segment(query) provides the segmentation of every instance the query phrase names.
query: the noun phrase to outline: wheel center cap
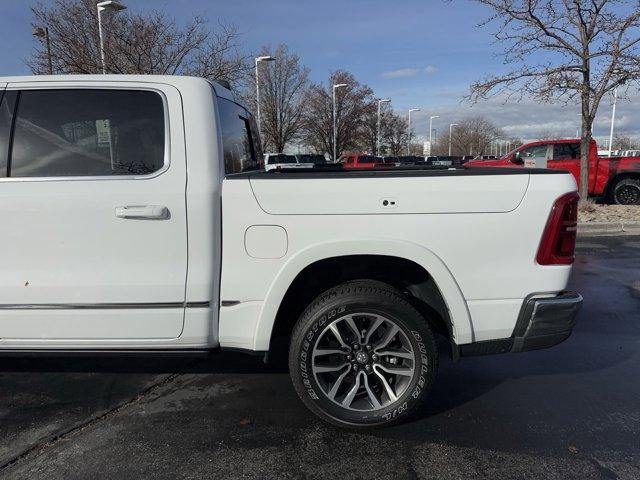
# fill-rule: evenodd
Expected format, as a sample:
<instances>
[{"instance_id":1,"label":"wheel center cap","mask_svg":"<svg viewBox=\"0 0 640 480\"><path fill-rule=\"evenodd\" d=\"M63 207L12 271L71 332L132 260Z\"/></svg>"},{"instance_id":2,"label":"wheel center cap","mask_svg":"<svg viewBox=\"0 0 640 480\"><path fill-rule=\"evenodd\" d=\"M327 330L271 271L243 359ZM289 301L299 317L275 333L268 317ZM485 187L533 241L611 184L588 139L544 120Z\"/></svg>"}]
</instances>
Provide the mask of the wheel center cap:
<instances>
[{"instance_id":1,"label":"wheel center cap","mask_svg":"<svg viewBox=\"0 0 640 480\"><path fill-rule=\"evenodd\" d=\"M356 354L355 358L358 363L363 364L367 363L369 359L369 356L366 352L362 351L361 351Z\"/></svg>"}]
</instances>

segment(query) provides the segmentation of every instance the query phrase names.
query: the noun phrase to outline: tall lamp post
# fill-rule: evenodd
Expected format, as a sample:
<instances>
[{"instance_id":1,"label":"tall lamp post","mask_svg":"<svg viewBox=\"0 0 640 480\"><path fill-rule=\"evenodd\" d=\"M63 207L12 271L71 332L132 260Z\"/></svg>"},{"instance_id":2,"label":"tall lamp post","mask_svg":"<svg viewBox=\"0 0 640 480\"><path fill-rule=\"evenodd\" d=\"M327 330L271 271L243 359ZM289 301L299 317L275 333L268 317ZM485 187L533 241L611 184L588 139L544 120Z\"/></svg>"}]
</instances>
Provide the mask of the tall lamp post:
<instances>
[{"instance_id":1,"label":"tall lamp post","mask_svg":"<svg viewBox=\"0 0 640 480\"><path fill-rule=\"evenodd\" d=\"M268 56L261 56L255 58L255 66L256 88L256 112L257 120L258 134L262 142L261 131L261 124L260 101L260 91L259 84L260 86L259 77L259 62L267 62L274 61L276 58L266 55Z\"/></svg>"},{"instance_id":2,"label":"tall lamp post","mask_svg":"<svg viewBox=\"0 0 640 480\"><path fill-rule=\"evenodd\" d=\"M431 117L430 115L429 126L429 141L430 149L429 154L430 156L432 152L430 151L433 149L432 136L432 125L433 119L438 118L440 117L437 115L432 115Z\"/></svg>"},{"instance_id":3,"label":"tall lamp post","mask_svg":"<svg viewBox=\"0 0 640 480\"><path fill-rule=\"evenodd\" d=\"M613 156L612 155L612 144L614 129L615 115L616 111L617 97L617 86L613 91L613 102L611 122L610 130L609 145L609 157Z\"/></svg>"},{"instance_id":4,"label":"tall lamp post","mask_svg":"<svg viewBox=\"0 0 640 480\"><path fill-rule=\"evenodd\" d=\"M452 123L450 124L449 141L448 152L448 156L451 156L452 150L452 130L454 126L458 126L458 124Z\"/></svg>"},{"instance_id":5,"label":"tall lamp post","mask_svg":"<svg viewBox=\"0 0 640 480\"><path fill-rule=\"evenodd\" d=\"M122 10L128 8L119 2L115 0L108 0L97 3L98 27L99 31L100 51L101 57L102 73L106 75L106 64L104 46L104 40L102 24L102 12L107 10L111 11L115 13Z\"/></svg>"},{"instance_id":6,"label":"tall lamp post","mask_svg":"<svg viewBox=\"0 0 640 480\"><path fill-rule=\"evenodd\" d=\"M580 135L581 129L581 122L580 122L578 127L576 131L576 137L579 138L582 136ZM582 114L580 113L577 115L581 118L580 119L582 118Z\"/></svg>"},{"instance_id":7,"label":"tall lamp post","mask_svg":"<svg viewBox=\"0 0 640 480\"><path fill-rule=\"evenodd\" d=\"M416 112L421 110L418 108L408 109L408 140L407 151L407 155L410 155L410 149L412 133L411 128L411 116L412 112Z\"/></svg>"},{"instance_id":8,"label":"tall lamp post","mask_svg":"<svg viewBox=\"0 0 640 480\"><path fill-rule=\"evenodd\" d=\"M52 75L53 73L52 61L50 41L49 32L48 27L35 27L33 30L33 36L40 38L44 38L45 44L46 44L48 63L49 74Z\"/></svg>"},{"instance_id":9,"label":"tall lamp post","mask_svg":"<svg viewBox=\"0 0 640 480\"><path fill-rule=\"evenodd\" d=\"M381 104L386 103L388 103L392 100L388 99L380 99L382 100L378 100L377 116L376 139L376 150L375 154L378 155L380 154L380 144L381 116Z\"/></svg>"},{"instance_id":10,"label":"tall lamp post","mask_svg":"<svg viewBox=\"0 0 640 480\"><path fill-rule=\"evenodd\" d=\"M437 130L435 127L433 130L433 137L434 143L437 143ZM435 153L435 150L434 151Z\"/></svg>"},{"instance_id":11,"label":"tall lamp post","mask_svg":"<svg viewBox=\"0 0 640 480\"><path fill-rule=\"evenodd\" d=\"M339 88L347 87L347 84L344 83L340 84L334 84L332 87L332 104L333 110L332 108L333 118L333 161L336 162L337 160L337 144L336 146L337 136L336 101L336 90Z\"/></svg>"}]
</instances>

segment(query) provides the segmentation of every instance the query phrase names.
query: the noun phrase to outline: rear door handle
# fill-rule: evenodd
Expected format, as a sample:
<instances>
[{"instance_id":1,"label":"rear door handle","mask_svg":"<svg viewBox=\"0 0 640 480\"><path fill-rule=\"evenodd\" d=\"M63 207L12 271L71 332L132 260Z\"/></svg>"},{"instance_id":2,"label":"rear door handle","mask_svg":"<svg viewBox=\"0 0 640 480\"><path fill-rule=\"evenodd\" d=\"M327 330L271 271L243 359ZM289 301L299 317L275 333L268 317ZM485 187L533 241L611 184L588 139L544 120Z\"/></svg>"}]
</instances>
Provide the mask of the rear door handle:
<instances>
[{"instance_id":1,"label":"rear door handle","mask_svg":"<svg viewBox=\"0 0 640 480\"><path fill-rule=\"evenodd\" d=\"M119 218L128 219L151 220L163 220L171 218L169 210L166 206L148 205L144 206L120 206L115 208L115 216Z\"/></svg>"}]
</instances>

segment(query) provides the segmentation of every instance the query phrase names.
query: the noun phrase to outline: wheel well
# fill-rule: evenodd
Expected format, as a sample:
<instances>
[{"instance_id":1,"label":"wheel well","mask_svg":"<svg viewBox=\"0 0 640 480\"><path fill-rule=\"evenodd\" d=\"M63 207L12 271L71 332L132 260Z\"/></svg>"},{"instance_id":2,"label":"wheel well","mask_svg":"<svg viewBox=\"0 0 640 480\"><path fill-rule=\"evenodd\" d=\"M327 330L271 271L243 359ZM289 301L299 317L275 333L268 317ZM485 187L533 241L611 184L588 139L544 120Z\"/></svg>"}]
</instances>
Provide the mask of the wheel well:
<instances>
[{"instance_id":1,"label":"wheel well","mask_svg":"<svg viewBox=\"0 0 640 480\"><path fill-rule=\"evenodd\" d=\"M629 178L640 180L640 172L624 172L616 175L609 179L605 192L606 194L606 198L608 201L612 201L613 189L616 184L620 181Z\"/></svg>"},{"instance_id":2,"label":"wheel well","mask_svg":"<svg viewBox=\"0 0 640 480\"><path fill-rule=\"evenodd\" d=\"M350 255L324 259L307 266L297 275L284 296L277 313L271 337L271 351L278 350L288 345L290 335L297 320L309 304L323 292L346 281L362 279L378 280L394 287L404 294L410 302L427 320L434 331L446 337L452 343L452 355L457 358L457 349L452 340L452 322L444 299L431 275L421 266L414 262L400 257L376 255Z\"/></svg>"}]
</instances>

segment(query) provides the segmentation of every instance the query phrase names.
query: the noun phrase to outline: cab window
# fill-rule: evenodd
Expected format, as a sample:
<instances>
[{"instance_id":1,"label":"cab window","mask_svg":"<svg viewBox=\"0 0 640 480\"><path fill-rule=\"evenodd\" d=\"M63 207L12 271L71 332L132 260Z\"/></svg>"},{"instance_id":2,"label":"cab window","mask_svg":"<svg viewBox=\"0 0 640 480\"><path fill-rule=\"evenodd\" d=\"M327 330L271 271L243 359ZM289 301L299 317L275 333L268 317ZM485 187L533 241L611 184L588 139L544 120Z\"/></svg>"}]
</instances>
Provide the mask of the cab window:
<instances>
[{"instance_id":1,"label":"cab window","mask_svg":"<svg viewBox=\"0 0 640 480\"><path fill-rule=\"evenodd\" d=\"M25 90L18 93L13 137L8 160L7 177L101 176L144 175L158 171L163 167L165 155L165 131L164 108L161 96L156 92L136 90L76 89L53 89L49 90Z\"/></svg>"},{"instance_id":2,"label":"cab window","mask_svg":"<svg viewBox=\"0 0 640 480\"><path fill-rule=\"evenodd\" d=\"M563 143L561 144L555 144L553 147L553 159L555 160L580 159L580 143Z\"/></svg>"},{"instance_id":3,"label":"cab window","mask_svg":"<svg viewBox=\"0 0 640 480\"><path fill-rule=\"evenodd\" d=\"M227 174L232 174L255 170L263 168L259 159L263 158L259 139L253 118L245 108L229 100L218 97L217 100L222 138L225 172Z\"/></svg>"},{"instance_id":4,"label":"cab window","mask_svg":"<svg viewBox=\"0 0 640 480\"><path fill-rule=\"evenodd\" d=\"M547 152L548 146L545 144L541 145L538 145L526 148L520 152L520 156L522 159L527 158L538 158L547 156Z\"/></svg>"}]
</instances>

